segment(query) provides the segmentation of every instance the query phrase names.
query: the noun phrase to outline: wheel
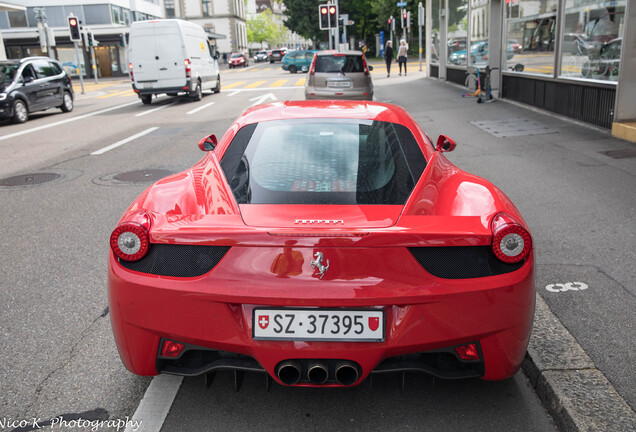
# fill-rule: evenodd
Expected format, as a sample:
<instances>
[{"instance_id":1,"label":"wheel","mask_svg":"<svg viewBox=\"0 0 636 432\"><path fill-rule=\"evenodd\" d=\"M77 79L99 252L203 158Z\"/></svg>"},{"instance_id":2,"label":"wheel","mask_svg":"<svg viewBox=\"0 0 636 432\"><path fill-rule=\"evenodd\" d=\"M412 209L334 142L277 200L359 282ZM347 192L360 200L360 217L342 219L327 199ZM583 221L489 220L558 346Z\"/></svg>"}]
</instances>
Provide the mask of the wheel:
<instances>
[{"instance_id":1,"label":"wheel","mask_svg":"<svg viewBox=\"0 0 636 432\"><path fill-rule=\"evenodd\" d=\"M229 69L232 69L233 66L231 65L229 65Z\"/></svg>"},{"instance_id":2,"label":"wheel","mask_svg":"<svg viewBox=\"0 0 636 432\"><path fill-rule=\"evenodd\" d=\"M71 92L65 91L63 97L63 104L58 108L60 108L62 112L68 112L72 111L74 106L73 103L73 99L70 93Z\"/></svg>"},{"instance_id":3,"label":"wheel","mask_svg":"<svg viewBox=\"0 0 636 432\"><path fill-rule=\"evenodd\" d=\"M17 99L14 103L14 110L13 121L16 123L25 123L28 119L28 109L25 103L21 99Z\"/></svg>"},{"instance_id":4,"label":"wheel","mask_svg":"<svg viewBox=\"0 0 636 432\"><path fill-rule=\"evenodd\" d=\"M292 65L290 65L289 68L289 72L293 74L297 73L298 70L296 66Z\"/></svg>"},{"instance_id":5,"label":"wheel","mask_svg":"<svg viewBox=\"0 0 636 432\"><path fill-rule=\"evenodd\" d=\"M197 83L197 85L193 94L192 93L192 97L194 101L200 101L202 98L202 92L200 83Z\"/></svg>"},{"instance_id":6,"label":"wheel","mask_svg":"<svg viewBox=\"0 0 636 432\"><path fill-rule=\"evenodd\" d=\"M143 104L147 105L151 104L152 100L152 95L141 95L140 98Z\"/></svg>"},{"instance_id":7,"label":"wheel","mask_svg":"<svg viewBox=\"0 0 636 432\"><path fill-rule=\"evenodd\" d=\"M477 99L477 103L482 103L482 98L480 97L478 98Z\"/></svg>"},{"instance_id":8,"label":"wheel","mask_svg":"<svg viewBox=\"0 0 636 432\"><path fill-rule=\"evenodd\" d=\"M221 79L219 74L217 77L217 84L215 88L213 89L213 93L219 93L221 90Z\"/></svg>"}]
</instances>

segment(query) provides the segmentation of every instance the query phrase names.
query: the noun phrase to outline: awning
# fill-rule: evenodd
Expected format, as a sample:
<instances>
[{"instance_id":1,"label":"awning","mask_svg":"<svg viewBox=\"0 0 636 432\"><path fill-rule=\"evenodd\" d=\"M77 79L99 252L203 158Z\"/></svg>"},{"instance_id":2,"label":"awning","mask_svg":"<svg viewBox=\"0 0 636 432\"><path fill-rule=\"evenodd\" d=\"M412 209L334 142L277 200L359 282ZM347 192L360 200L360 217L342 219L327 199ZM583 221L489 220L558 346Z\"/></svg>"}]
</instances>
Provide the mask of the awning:
<instances>
[{"instance_id":1,"label":"awning","mask_svg":"<svg viewBox=\"0 0 636 432\"><path fill-rule=\"evenodd\" d=\"M213 39L227 39L226 35L214 33L210 31L206 30L206 35L207 33L208 38Z\"/></svg>"},{"instance_id":2,"label":"awning","mask_svg":"<svg viewBox=\"0 0 636 432\"><path fill-rule=\"evenodd\" d=\"M19 5L11 3L4 2L0 2L0 11L25 11L27 7Z\"/></svg>"}]
</instances>

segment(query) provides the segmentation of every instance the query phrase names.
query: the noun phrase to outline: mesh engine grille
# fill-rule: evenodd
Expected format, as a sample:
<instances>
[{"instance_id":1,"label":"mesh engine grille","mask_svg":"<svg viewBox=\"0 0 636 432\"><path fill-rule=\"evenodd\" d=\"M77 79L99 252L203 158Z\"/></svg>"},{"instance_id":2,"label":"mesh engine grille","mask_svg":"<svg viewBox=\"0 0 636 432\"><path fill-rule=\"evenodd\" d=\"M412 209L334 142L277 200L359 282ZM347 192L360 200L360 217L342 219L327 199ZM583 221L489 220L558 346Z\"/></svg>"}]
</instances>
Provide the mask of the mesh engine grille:
<instances>
[{"instance_id":1,"label":"mesh engine grille","mask_svg":"<svg viewBox=\"0 0 636 432\"><path fill-rule=\"evenodd\" d=\"M147 255L139 261L131 262L120 260L120 264L124 267L131 270L155 275L179 277L194 277L203 275L213 269L228 251L231 247L221 246L168 245L166 244L152 244Z\"/></svg>"},{"instance_id":2,"label":"mesh engine grille","mask_svg":"<svg viewBox=\"0 0 636 432\"><path fill-rule=\"evenodd\" d=\"M489 246L471 246L463 247L460 246L456 247L416 247L408 248L411 253L426 271L439 278L454 279L477 278L498 275L511 272L517 270L522 266L524 261L514 264L510 264L499 261L494 255Z\"/></svg>"}]
</instances>

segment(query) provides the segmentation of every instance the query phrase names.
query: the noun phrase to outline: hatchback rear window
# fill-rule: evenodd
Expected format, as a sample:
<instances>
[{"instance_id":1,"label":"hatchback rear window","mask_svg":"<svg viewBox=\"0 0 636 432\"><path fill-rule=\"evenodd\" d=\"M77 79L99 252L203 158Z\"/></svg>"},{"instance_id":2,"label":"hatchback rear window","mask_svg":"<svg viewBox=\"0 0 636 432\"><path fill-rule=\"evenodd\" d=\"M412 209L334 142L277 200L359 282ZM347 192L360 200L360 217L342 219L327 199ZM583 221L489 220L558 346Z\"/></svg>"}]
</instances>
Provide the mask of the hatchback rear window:
<instances>
[{"instance_id":1,"label":"hatchback rear window","mask_svg":"<svg viewBox=\"0 0 636 432\"><path fill-rule=\"evenodd\" d=\"M404 126L392 123L366 120L314 119L269 121L246 126L238 132L222 159L221 165L239 204L404 204L425 168L426 161L412 133Z\"/></svg>"},{"instance_id":2,"label":"hatchback rear window","mask_svg":"<svg viewBox=\"0 0 636 432\"><path fill-rule=\"evenodd\" d=\"M315 71L318 73L357 73L364 72L364 67L361 55L322 55L317 57Z\"/></svg>"}]
</instances>

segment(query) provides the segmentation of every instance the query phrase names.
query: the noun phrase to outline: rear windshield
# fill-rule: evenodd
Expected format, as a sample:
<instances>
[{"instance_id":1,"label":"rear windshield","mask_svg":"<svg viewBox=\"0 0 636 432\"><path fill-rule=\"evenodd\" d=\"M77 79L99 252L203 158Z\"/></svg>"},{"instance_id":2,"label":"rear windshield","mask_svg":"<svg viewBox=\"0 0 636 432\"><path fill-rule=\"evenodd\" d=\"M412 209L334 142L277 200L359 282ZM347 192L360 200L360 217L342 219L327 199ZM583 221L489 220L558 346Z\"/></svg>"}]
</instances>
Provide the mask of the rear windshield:
<instances>
[{"instance_id":1,"label":"rear windshield","mask_svg":"<svg viewBox=\"0 0 636 432\"><path fill-rule=\"evenodd\" d=\"M360 55L323 55L318 57L317 55L315 71L319 73L351 73L364 72L364 68L362 58Z\"/></svg>"},{"instance_id":2,"label":"rear windshield","mask_svg":"<svg viewBox=\"0 0 636 432\"><path fill-rule=\"evenodd\" d=\"M266 121L246 126L238 132L223 157L221 164L238 204L404 204L426 166L426 161L412 133L404 126L392 123L362 120L316 119Z\"/></svg>"}]
</instances>

